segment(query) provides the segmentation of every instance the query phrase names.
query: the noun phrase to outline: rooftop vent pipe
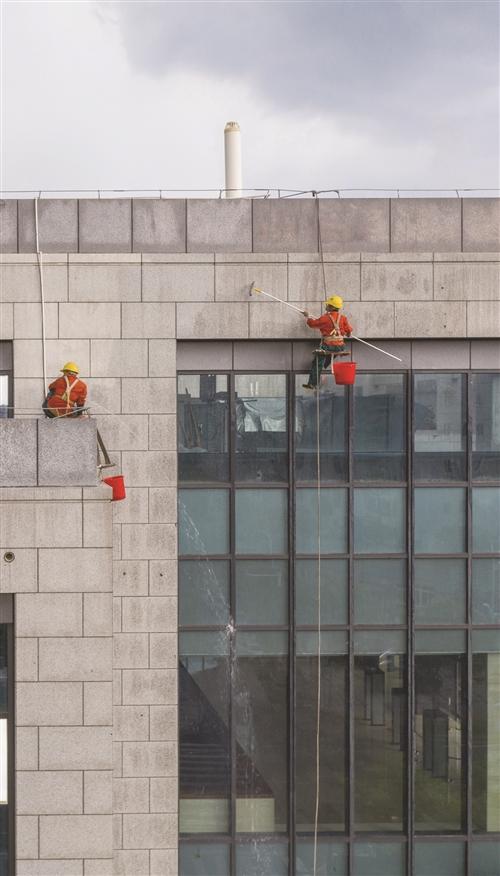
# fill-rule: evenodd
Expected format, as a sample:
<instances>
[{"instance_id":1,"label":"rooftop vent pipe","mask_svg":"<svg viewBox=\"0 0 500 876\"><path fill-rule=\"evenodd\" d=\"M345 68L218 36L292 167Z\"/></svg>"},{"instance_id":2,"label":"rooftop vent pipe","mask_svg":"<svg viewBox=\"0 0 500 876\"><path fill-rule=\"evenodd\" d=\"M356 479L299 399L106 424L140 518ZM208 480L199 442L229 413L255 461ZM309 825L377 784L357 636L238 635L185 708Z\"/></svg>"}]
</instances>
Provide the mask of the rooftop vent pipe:
<instances>
[{"instance_id":1,"label":"rooftop vent pipe","mask_svg":"<svg viewBox=\"0 0 500 876\"><path fill-rule=\"evenodd\" d=\"M224 131L225 155L225 198L240 198L242 195L242 177L241 154L241 141L240 128L237 122L231 121L226 124Z\"/></svg>"}]
</instances>

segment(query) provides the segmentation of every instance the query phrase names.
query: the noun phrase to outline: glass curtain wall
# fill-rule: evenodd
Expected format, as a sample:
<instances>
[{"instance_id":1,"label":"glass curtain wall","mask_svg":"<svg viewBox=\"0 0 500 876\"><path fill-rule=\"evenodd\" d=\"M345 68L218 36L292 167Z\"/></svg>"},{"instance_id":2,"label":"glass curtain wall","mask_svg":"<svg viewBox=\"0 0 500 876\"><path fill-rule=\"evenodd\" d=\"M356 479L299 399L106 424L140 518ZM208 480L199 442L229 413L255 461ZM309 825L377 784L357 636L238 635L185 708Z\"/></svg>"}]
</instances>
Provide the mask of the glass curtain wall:
<instances>
[{"instance_id":1,"label":"glass curtain wall","mask_svg":"<svg viewBox=\"0 0 500 876\"><path fill-rule=\"evenodd\" d=\"M318 398L301 388L306 376L285 373L181 374L178 379L179 442L180 876L312 876L315 856L317 876L499 876L500 863L500 374L491 372L390 372L359 373L352 389L326 382Z\"/></svg>"}]
</instances>

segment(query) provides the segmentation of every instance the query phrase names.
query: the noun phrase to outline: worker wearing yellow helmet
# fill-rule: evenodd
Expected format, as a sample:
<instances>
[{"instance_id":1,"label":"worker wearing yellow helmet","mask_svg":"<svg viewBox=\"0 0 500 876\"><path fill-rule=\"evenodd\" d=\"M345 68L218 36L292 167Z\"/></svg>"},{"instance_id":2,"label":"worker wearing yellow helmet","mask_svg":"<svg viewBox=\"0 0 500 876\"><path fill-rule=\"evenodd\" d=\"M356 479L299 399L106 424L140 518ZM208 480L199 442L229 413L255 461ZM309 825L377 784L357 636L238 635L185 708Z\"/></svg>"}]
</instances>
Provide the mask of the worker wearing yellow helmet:
<instances>
[{"instance_id":1,"label":"worker wearing yellow helmet","mask_svg":"<svg viewBox=\"0 0 500 876\"><path fill-rule=\"evenodd\" d=\"M79 367L75 362L69 361L60 369L63 376L58 378L50 384L47 396L42 407L47 417L57 417L61 416L70 417L80 416L85 405L87 394L87 387L84 381L78 377Z\"/></svg>"},{"instance_id":2,"label":"worker wearing yellow helmet","mask_svg":"<svg viewBox=\"0 0 500 876\"><path fill-rule=\"evenodd\" d=\"M309 389L317 389L322 370L329 367L332 357L345 356L349 354L345 350L344 338L350 336L352 332L352 327L346 317L340 314L343 303L342 296L334 295L327 298L325 302L326 312L317 319L309 317L309 312L302 311L307 320L307 325L311 328L319 329L321 333L321 340L319 348L315 350L308 381L303 387Z\"/></svg>"}]
</instances>

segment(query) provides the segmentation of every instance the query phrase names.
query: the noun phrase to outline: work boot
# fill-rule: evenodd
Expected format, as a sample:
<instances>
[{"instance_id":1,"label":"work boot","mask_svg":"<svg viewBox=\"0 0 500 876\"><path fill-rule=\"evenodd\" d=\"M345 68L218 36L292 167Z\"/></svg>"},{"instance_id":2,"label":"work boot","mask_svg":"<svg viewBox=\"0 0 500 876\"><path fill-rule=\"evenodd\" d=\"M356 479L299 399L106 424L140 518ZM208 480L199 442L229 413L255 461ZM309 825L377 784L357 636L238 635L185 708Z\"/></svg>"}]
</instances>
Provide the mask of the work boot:
<instances>
[{"instance_id":1,"label":"work boot","mask_svg":"<svg viewBox=\"0 0 500 876\"><path fill-rule=\"evenodd\" d=\"M313 390L317 389L317 387L312 384L308 383L304 384L302 384L302 387L306 389Z\"/></svg>"}]
</instances>

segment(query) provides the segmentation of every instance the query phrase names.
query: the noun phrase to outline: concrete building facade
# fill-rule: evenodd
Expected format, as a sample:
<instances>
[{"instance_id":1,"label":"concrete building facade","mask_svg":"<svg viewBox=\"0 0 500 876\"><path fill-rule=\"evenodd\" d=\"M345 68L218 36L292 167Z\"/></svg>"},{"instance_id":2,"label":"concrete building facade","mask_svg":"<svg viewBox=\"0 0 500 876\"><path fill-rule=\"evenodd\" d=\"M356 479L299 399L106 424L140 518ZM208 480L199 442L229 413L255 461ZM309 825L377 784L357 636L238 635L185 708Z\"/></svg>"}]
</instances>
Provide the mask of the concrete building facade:
<instances>
[{"instance_id":1,"label":"concrete building facade","mask_svg":"<svg viewBox=\"0 0 500 876\"><path fill-rule=\"evenodd\" d=\"M15 809L15 829L11 841L17 876L168 876L215 871L178 869L178 729L177 372L305 372L309 367L314 336L297 314L275 302L248 296L251 281L283 300L315 313L324 298L321 249L328 289L342 295L356 334L401 357L400 364L354 342L354 356L361 372L500 372L500 201L496 199L425 199L150 200L124 199L38 201L45 307L45 345L42 341L40 260L36 253L34 201L12 199L0 203L0 372L5 375L4 403L14 419L0 419L0 594L13 597L13 700L9 719L16 726L10 802ZM89 387L91 421L64 423L34 423L42 414L44 355L48 379L54 379L65 360L76 360ZM127 487L127 501L111 503L111 491L91 472L96 423ZM473 867L467 852L467 874L493 874ZM472 838L470 818L460 836Z\"/></svg>"}]
</instances>

